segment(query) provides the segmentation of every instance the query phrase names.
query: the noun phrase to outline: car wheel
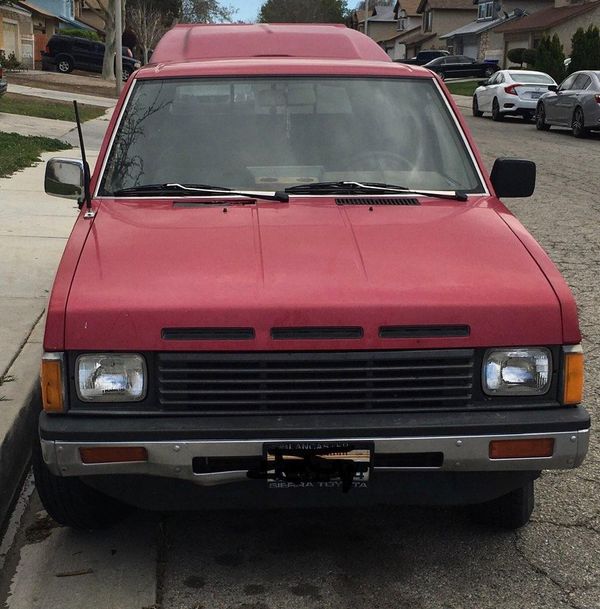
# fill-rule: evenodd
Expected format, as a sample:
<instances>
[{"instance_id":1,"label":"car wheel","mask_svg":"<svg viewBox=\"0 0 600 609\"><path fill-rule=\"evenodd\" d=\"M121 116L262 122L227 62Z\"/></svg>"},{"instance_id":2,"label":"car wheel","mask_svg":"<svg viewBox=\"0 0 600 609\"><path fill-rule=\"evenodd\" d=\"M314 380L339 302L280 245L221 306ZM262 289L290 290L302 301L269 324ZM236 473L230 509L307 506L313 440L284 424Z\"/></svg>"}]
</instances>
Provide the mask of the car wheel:
<instances>
[{"instance_id":1,"label":"car wheel","mask_svg":"<svg viewBox=\"0 0 600 609\"><path fill-rule=\"evenodd\" d=\"M503 114L500 111L499 103L497 98L494 98L492 105L492 119L495 121L502 121L504 118Z\"/></svg>"},{"instance_id":2,"label":"car wheel","mask_svg":"<svg viewBox=\"0 0 600 609\"><path fill-rule=\"evenodd\" d=\"M53 475L49 470L44 462L39 440L35 438L32 454L32 462L36 488L45 509L52 518L63 525L78 529L87 530L105 528L119 521L131 511L130 507L113 499L86 485L78 477L61 477Z\"/></svg>"},{"instance_id":3,"label":"car wheel","mask_svg":"<svg viewBox=\"0 0 600 609\"><path fill-rule=\"evenodd\" d=\"M122 78L123 82L126 82L130 77L132 73L132 71L131 70L127 68L123 68L122 73Z\"/></svg>"},{"instance_id":4,"label":"car wheel","mask_svg":"<svg viewBox=\"0 0 600 609\"><path fill-rule=\"evenodd\" d=\"M65 74L72 72L74 68L73 61L69 57L63 56L59 56L56 62L56 66L58 71Z\"/></svg>"},{"instance_id":5,"label":"car wheel","mask_svg":"<svg viewBox=\"0 0 600 609\"><path fill-rule=\"evenodd\" d=\"M471 518L475 522L496 528L513 529L517 529L527 524L533 511L535 502L534 489L534 482L530 481L522 487L514 490L509 493L495 499L482 504L471 506Z\"/></svg>"},{"instance_id":6,"label":"car wheel","mask_svg":"<svg viewBox=\"0 0 600 609\"><path fill-rule=\"evenodd\" d=\"M543 104L539 104L536 115L536 128L541 131L546 131L550 129L550 125L546 123L545 118L545 108Z\"/></svg>"},{"instance_id":7,"label":"car wheel","mask_svg":"<svg viewBox=\"0 0 600 609\"><path fill-rule=\"evenodd\" d=\"M572 132L574 137L581 138L585 137L586 133L584 126L584 117L583 110L579 107L574 110L571 126Z\"/></svg>"},{"instance_id":8,"label":"car wheel","mask_svg":"<svg viewBox=\"0 0 600 609\"><path fill-rule=\"evenodd\" d=\"M477 97L476 95L473 95L472 106L472 113L474 117L479 117L483 116L483 112L479 110L478 102Z\"/></svg>"}]
</instances>

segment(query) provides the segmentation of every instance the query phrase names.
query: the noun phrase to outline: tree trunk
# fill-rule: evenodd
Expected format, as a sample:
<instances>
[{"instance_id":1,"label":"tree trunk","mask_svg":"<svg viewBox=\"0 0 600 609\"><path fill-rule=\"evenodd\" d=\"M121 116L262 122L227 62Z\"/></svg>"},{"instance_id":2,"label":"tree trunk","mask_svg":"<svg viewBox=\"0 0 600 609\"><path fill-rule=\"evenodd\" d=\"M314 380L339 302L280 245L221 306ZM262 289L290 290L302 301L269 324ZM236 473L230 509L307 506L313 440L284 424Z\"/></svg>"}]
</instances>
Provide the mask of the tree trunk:
<instances>
[{"instance_id":1,"label":"tree trunk","mask_svg":"<svg viewBox=\"0 0 600 609\"><path fill-rule=\"evenodd\" d=\"M102 78L106 80L115 81L115 54L116 50L115 29L115 13L116 5L115 0L107 0L106 4L107 10L103 11L105 23L105 51L103 63Z\"/></svg>"}]
</instances>

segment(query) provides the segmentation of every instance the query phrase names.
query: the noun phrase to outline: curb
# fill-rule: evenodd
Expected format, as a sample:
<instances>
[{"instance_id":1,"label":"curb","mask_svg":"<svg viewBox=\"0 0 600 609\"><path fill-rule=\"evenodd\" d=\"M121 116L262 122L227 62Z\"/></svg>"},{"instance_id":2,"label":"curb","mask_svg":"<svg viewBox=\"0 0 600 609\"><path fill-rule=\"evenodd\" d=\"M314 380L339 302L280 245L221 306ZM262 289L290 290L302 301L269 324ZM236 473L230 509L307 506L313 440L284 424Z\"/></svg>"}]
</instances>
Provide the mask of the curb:
<instances>
[{"instance_id":1,"label":"curb","mask_svg":"<svg viewBox=\"0 0 600 609\"><path fill-rule=\"evenodd\" d=\"M33 331L8 370L6 375L15 379L3 384L0 389L0 395L4 398L0 403L0 532L19 493L30 462L33 432L37 422L40 400L38 373L42 347L40 342L33 338ZM43 320L39 320L33 330L43 327Z\"/></svg>"}]
</instances>

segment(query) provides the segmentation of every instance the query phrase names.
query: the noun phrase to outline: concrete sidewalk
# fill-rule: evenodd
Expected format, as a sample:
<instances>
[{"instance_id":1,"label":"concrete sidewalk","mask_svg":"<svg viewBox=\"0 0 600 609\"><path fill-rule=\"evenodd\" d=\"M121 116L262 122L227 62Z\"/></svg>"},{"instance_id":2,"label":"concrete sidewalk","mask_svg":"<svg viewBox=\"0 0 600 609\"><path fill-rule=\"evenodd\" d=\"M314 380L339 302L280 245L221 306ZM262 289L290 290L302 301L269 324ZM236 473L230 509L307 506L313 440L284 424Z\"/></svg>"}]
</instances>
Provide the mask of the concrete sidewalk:
<instances>
[{"instance_id":1,"label":"concrete sidewalk","mask_svg":"<svg viewBox=\"0 0 600 609\"><path fill-rule=\"evenodd\" d=\"M9 84L8 93L32 96L51 100L71 102L76 99L78 103L98 106L107 108L111 108L115 106L117 100L105 97L95 96L68 91L59 91L12 84Z\"/></svg>"},{"instance_id":2,"label":"concrete sidewalk","mask_svg":"<svg viewBox=\"0 0 600 609\"><path fill-rule=\"evenodd\" d=\"M44 161L36 166L17 173L10 178L0 179L0 379L5 380L0 386L0 525L16 493L29 460L32 428L35 414L32 405L36 395L38 374L42 348L43 316L54 275L68 237L78 213L75 203L69 200L50 197L43 193ZM42 155L43 161L55 155L77 157L80 151L75 149L58 153L46 153ZM91 152L87 154L91 164L95 163L97 153Z\"/></svg>"}]
</instances>

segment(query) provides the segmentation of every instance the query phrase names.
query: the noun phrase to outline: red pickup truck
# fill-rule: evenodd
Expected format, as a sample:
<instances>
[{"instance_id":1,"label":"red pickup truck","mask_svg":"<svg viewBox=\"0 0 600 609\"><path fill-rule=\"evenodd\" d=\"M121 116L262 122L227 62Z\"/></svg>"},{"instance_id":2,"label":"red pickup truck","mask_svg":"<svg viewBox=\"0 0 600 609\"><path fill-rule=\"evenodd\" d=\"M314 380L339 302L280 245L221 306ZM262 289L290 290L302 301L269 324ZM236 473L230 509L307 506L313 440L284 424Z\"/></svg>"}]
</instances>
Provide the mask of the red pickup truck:
<instances>
[{"instance_id":1,"label":"red pickup truck","mask_svg":"<svg viewBox=\"0 0 600 609\"><path fill-rule=\"evenodd\" d=\"M498 159L488 175L462 116L440 79L426 69L394 63L368 37L343 27L319 25L181 26L169 31L154 51L153 62L130 77L116 108L91 179L84 162L56 158L47 165L46 192L78 199L81 209L58 270L48 309L41 376L43 405L33 462L37 487L46 510L60 523L81 528L104 527L120 517L129 503L154 508L218 505L263 505L386 502L475 505L474 518L513 529L527 523L533 508L534 482L543 468L577 468L587 452L590 418L582 406L583 362L575 301L552 261L498 198L530 196L535 184L535 164L519 159Z\"/></svg>"}]
</instances>

